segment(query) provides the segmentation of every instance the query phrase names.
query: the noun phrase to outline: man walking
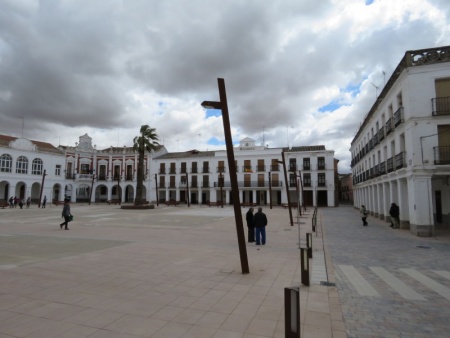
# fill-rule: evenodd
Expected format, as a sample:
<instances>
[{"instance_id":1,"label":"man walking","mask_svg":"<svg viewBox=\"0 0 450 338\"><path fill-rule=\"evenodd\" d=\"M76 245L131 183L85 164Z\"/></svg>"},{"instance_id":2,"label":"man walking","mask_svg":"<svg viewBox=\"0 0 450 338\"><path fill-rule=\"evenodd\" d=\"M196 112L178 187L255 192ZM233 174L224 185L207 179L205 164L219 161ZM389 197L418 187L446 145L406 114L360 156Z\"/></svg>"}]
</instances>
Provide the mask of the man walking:
<instances>
[{"instance_id":1,"label":"man walking","mask_svg":"<svg viewBox=\"0 0 450 338\"><path fill-rule=\"evenodd\" d=\"M262 212L262 208L260 206L257 213L254 216L254 224L256 232L256 245L261 245L259 244L265 245L266 241L266 233L265 228L267 225L267 219L266 215Z\"/></svg>"},{"instance_id":2,"label":"man walking","mask_svg":"<svg viewBox=\"0 0 450 338\"><path fill-rule=\"evenodd\" d=\"M399 227L399 207L395 204L397 203L392 203L390 208L389 213L391 217L391 223L392 223L391 227L395 229L398 229Z\"/></svg>"}]
</instances>

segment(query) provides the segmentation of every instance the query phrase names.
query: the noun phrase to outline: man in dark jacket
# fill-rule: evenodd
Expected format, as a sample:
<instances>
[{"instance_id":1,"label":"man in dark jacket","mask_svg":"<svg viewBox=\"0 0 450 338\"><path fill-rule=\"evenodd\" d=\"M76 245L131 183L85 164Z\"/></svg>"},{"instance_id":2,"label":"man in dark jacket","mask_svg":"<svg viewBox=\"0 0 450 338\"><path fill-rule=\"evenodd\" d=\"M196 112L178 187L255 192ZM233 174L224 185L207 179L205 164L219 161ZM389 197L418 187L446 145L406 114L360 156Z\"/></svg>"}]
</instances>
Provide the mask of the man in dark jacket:
<instances>
[{"instance_id":1,"label":"man in dark jacket","mask_svg":"<svg viewBox=\"0 0 450 338\"><path fill-rule=\"evenodd\" d=\"M246 219L248 230L248 242L250 243L255 242L255 236L254 219L253 210L254 210L251 206L246 214Z\"/></svg>"},{"instance_id":2,"label":"man in dark jacket","mask_svg":"<svg viewBox=\"0 0 450 338\"><path fill-rule=\"evenodd\" d=\"M260 206L257 213L254 216L254 222L256 233L256 245L260 245L262 243L264 246L266 242L266 233L265 228L267 224L267 219L266 215L262 212L262 208Z\"/></svg>"},{"instance_id":3,"label":"man in dark jacket","mask_svg":"<svg viewBox=\"0 0 450 338\"><path fill-rule=\"evenodd\" d=\"M392 203L389 211L390 217L391 215L392 226L394 229L398 229L399 227L399 207L395 204L397 203Z\"/></svg>"}]
</instances>

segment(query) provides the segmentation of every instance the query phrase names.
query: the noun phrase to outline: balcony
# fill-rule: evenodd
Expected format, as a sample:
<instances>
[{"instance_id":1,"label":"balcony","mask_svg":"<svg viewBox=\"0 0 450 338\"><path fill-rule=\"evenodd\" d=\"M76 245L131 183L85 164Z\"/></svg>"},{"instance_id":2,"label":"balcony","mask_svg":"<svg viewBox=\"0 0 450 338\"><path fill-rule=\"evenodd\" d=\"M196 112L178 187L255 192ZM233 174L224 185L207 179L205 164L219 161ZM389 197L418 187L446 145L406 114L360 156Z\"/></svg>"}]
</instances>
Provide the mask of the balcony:
<instances>
[{"instance_id":1,"label":"balcony","mask_svg":"<svg viewBox=\"0 0 450 338\"><path fill-rule=\"evenodd\" d=\"M433 116L446 115L450 115L450 97L441 97L437 98L433 98L432 101L432 114Z\"/></svg>"},{"instance_id":2,"label":"balcony","mask_svg":"<svg viewBox=\"0 0 450 338\"><path fill-rule=\"evenodd\" d=\"M386 123L385 127L386 131L386 135L389 135L393 130L392 123L392 119L389 119Z\"/></svg>"},{"instance_id":3,"label":"balcony","mask_svg":"<svg viewBox=\"0 0 450 338\"><path fill-rule=\"evenodd\" d=\"M379 131L378 132L378 137L380 143L385 137L384 128L385 127L381 127Z\"/></svg>"},{"instance_id":4,"label":"balcony","mask_svg":"<svg viewBox=\"0 0 450 338\"><path fill-rule=\"evenodd\" d=\"M132 181L133 179L133 175L132 174L128 174L127 176L126 174L125 180L128 181Z\"/></svg>"},{"instance_id":5,"label":"balcony","mask_svg":"<svg viewBox=\"0 0 450 338\"><path fill-rule=\"evenodd\" d=\"M66 173L65 178L68 179L75 179L75 174L73 173Z\"/></svg>"},{"instance_id":6,"label":"balcony","mask_svg":"<svg viewBox=\"0 0 450 338\"><path fill-rule=\"evenodd\" d=\"M256 167L256 171L259 172L265 172L266 170L266 169L265 165L257 165Z\"/></svg>"},{"instance_id":7,"label":"balcony","mask_svg":"<svg viewBox=\"0 0 450 338\"><path fill-rule=\"evenodd\" d=\"M374 143L372 138L370 141L369 139L369 150L372 150L374 147Z\"/></svg>"},{"instance_id":8,"label":"balcony","mask_svg":"<svg viewBox=\"0 0 450 338\"><path fill-rule=\"evenodd\" d=\"M197 174L198 172L198 168L194 167L196 168L191 168L191 173Z\"/></svg>"},{"instance_id":9,"label":"balcony","mask_svg":"<svg viewBox=\"0 0 450 338\"><path fill-rule=\"evenodd\" d=\"M375 133L374 137L373 135L373 142L374 146L378 144L379 144L379 138L378 133Z\"/></svg>"},{"instance_id":10,"label":"balcony","mask_svg":"<svg viewBox=\"0 0 450 338\"><path fill-rule=\"evenodd\" d=\"M90 180L88 181L92 180L92 179L94 175L92 174L77 174L76 177L77 180Z\"/></svg>"},{"instance_id":11,"label":"balcony","mask_svg":"<svg viewBox=\"0 0 450 338\"><path fill-rule=\"evenodd\" d=\"M280 171L280 167L277 163L276 165L271 165L270 168L271 171Z\"/></svg>"},{"instance_id":12,"label":"balcony","mask_svg":"<svg viewBox=\"0 0 450 338\"><path fill-rule=\"evenodd\" d=\"M374 171L374 176L376 177L380 176L380 165L375 165L373 169Z\"/></svg>"},{"instance_id":13,"label":"balcony","mask_svg":"<svg viewBox=\"0 0 450 338\"><path fill-rule=\"evenodd\" d=\"M261 187L268 188L269 186L269 182L267 181L238 181L238 187ZM273 181L271 182L271 186L275 188L281 188L282 186L282 182L280 181ZM226 188L231 188L231 182L229 181L224 181L223 183L223 187ZM214 187L216 188L220 188L219 182L214 182Z\"/></svg>"},{"instance_id":14,"label":"balcony","mask_svg":"<svg viewBox=\"0 0 450 338\"><path fill-rule=\"evenodd\" d=\"M405 108L401 107L394 113L393 119L394 127L397 127L400 123L404 122L404 115L403 113L404 109Z\"/></svg>"},{"instance_id":15,"label":"balcony","mask_svg":"<svg viewBox=\"0 0 450 338\"><path fill-rule=\"evenodd\" d=\"M394 171L394 162L392 157L388 159L387 162L387 172L389 173L393 171Z\"/></svg>"},{"instance_id":16,"label":"balcony","mask_svg":"<svg viewBox=\"0 0 450 338\"><path fill-rule=\"evenodd\" d=\"M291 163L290 162L288 169L288 171L293 172L295 172L297 169L297 165L294 163L295 164Z\"/></svg>"},{"instance_id":17,"label":"balcony","mask_svg":"<svg viewBox=\"0 0 450 338\"><path fill-rule=\"evenodd\" d=\"M174 168L170 168L169 173L169 174L174 175L176 174L176 169Z\"/></svg>"},{"instance_id":18,"label":"balcony","mask_svg":"<svg viewBox=\"0 0 450 338\"><path fill-rule=\"evenodd\" d=\"M208 182L203 182L202 184L202 188L209 188L210 187L210 183Z\"/></svg>"},{"instance_id":19,"label":"balcony","mask_svg":"<svg viewBox=\"0 0 450 338\"><path fill-rule=\"evenodd\" d=\"M386 162L384 161L385 162L381 162L379 165L379 175L382 176L380 175L385 175L387 171L386 170Z\"/></svg>"},{"instance_id":20,"label":"balcony","mask_svg":"<svg viewBox=\"0 0 450 338\"><path fill-rule=\"evenodd\" d=\"M166 172L165 168L160 168L159 170L159 174L165 174Z\"/></svg>"},{"instance_id":21,"label":"balcony","mask_svg":"<svg viewBox=\"0 0 450 338\"><path fill-rule=\"evenodd\" d=\"M398 153L400 154L395 155L395 170L397 170L401 168L405 167L404 154L404 152Z\"/></svg>"},{"instance_id":22,"label":"balcony","mask_svg":"<svg viewBox=\"0 0 450 338\"><path fill-rule=\"evenodd\" d=\"M242 169L243 172L246 173L253 173L252 166L243 166Z\"/></svg>"},{"instance_id":23,"label":"balcony","mask_svg":"<svg viewBox=\"0 0 450 338\"><path fill-rule=\"evenodd\" d=\"M106 181L107 179L107 177L104 173L103 175L99 175L97 178L98 181Z\"/></svg>"},{"instance_id":24,"label":"balcony","mask_svg":"<svg viewBox=\"0 0 450 338\"><path fill-rule=\"evenodd\" d=\"M224 167L217 167L217 173L225 173L226 172L226 168Z\"/></svg>"},{"instance_id":25,"label":"balcony","mask_svg":"<svg viewBox=\"0 0 450 338\"><path fill-rule=\"evenodd\" d=\"M209 167L203 167L202 173L209 173L210 171L209 172Z\"/></svg>"},{"instance_id":26,"label":"balcony","mask_svg":"<svg viewBox=\"0 0 450 338\"><path fill-rule=\"evenodd\" d=\"M433 148L434 152L434 164L437 165L443 165L450 164L450 146L439 146Z\"/></svg>"}]
</instances>

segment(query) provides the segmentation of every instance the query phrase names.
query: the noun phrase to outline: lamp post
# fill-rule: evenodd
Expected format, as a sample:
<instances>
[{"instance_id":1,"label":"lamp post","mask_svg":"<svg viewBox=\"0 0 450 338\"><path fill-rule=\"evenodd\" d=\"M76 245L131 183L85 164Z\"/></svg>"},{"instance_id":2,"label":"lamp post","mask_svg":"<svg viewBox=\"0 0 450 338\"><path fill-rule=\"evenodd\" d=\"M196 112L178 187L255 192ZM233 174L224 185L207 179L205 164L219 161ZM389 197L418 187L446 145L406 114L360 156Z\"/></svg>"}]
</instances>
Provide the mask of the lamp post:
<instances>
[{"instance_id":1,"label":"lamp post","mask_svg":"<svg viewBox=\"0 0 450 338\"><path fill-rule=\"evenodd\" d=\"M270 209L272 209L272 192L271 185L272 187L271 180L271 173L269 170L268 174L269 186L269 199Z\"/></svg>"},{"instance_id":2,"label":"lamp post","mask_svg":"<svg viewBox=\"0 0 450 338\"><path fill-rule=\"evenodd\" d=\"M282 161L276 161L279 163L283 164L283 166L285 182L287 196L288 206L290 221L291 226L293 226L293 217L291 207L290 197L289 190L287 173L286 166L284 151L282 153Z\"/></svg>"},{"instance_id":3,"label":"lamp post","mask_svg":"<svg viewBox=\"0 0 450 338\"><path fill-rule=\"evenodd\" d=\"M249 273L249 269L248 262L245 239L239 196L239 191L236 170L236 165L234 155L231 132L225 85L224 79L218 77L218 85L220 101L205 101L201 104L204 108L215 109L220 109L222 112L222 117L224 129L224 133L226 145L228 164L230 172L231 190L233 201L233 203L237 235L240 255L242 273L245 274Z\"/></svg>"},{"instance_id":4,"label":"lamp post","mask_svg":"<svg viewBox=\"0 0 450 338\"><path fill-rule=\"evenodd\" d=\"M89 200L89 206L91 203L92 195L94 183L95 178L96 178L95 174L95 170L93 170L92 180L91 182L91 186Z\"/></svg>"},{"instance_id":5,"label":"lamp post","mask_svg":"<svg viewBox=\"0 0 450 338\"><path fill-rule=\"evenodd\" d=\"M189 208L190 206L189 190L189 183L188 174L186 171L186 194L187 204Z\"/></svg>"},{"instance_id":6,"label":"lamp post","mask_svg":"<svg viewBox=\"0 0 450 338\"><path fill-rule=\"evenodd\" d=\"M155 172L155 179L156 195L156 205L159 206L159 201L158 182L157 175Z\"/></svg>"},{"instance_id":7,"label":"lamp post","mask_svg":"<svg viewBox=\"0 0 450 338\"><path fill-rule=\"evenodd\" d=\"M46 170L44 170L42 178L42 180L40 192L38 207L39 208L41 207L41 203L43 191L45 179L46 174Z\"/></svg>"},{"instance_id":8,"label":"lamp post","mask_svg":"<svg viewBox=\"0 0 450 338\"><path fill-rule=\"evenodd\" d=\"M221 208L223 208L223 191L224 179L222 175L222 172L220 172L219 175L219 180L220 192L221 204Z\"/></svg>"}]
</instances>

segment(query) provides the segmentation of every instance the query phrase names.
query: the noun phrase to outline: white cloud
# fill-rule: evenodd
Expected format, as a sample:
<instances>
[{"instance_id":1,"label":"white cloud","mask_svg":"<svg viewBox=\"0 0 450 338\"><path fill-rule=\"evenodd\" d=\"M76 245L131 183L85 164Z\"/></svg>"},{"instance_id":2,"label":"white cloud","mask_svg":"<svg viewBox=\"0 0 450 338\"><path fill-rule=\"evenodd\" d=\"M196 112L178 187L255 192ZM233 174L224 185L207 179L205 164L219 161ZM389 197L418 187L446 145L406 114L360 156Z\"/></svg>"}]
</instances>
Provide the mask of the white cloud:
<instances>
[{"instance_id":1,"label":"white cloud","mask_svg":"<svg viewBox=\"0 0 450 338\"><path fill-rule=\"evenodd\" d=\"M273 146L325 144L328 149L335 150L342 172L348 172L350 161L349 144L362 120L374 102L376 84L380 91L406 50L426 48L450 44L449 3L445 0L376 0L368 7L363 0L285 0L280 2L199 0L147 1L104 1L78 0L10 1L0 3L0 133L21 136L22 115L25 119L24 136L53 143L73 145L81 134L89 133L98 148L131 144L143 123L155 128L169 151L183 151L195 148L202 150L224 147L208 145L210 139L224 140L221 117L207 117L200 103L204 100L218 100L217 77L225 78L234 142L247 136ZM319 113L320 108L332 102L344 105L332 111Z\"/></svg>"}]
</instances>

